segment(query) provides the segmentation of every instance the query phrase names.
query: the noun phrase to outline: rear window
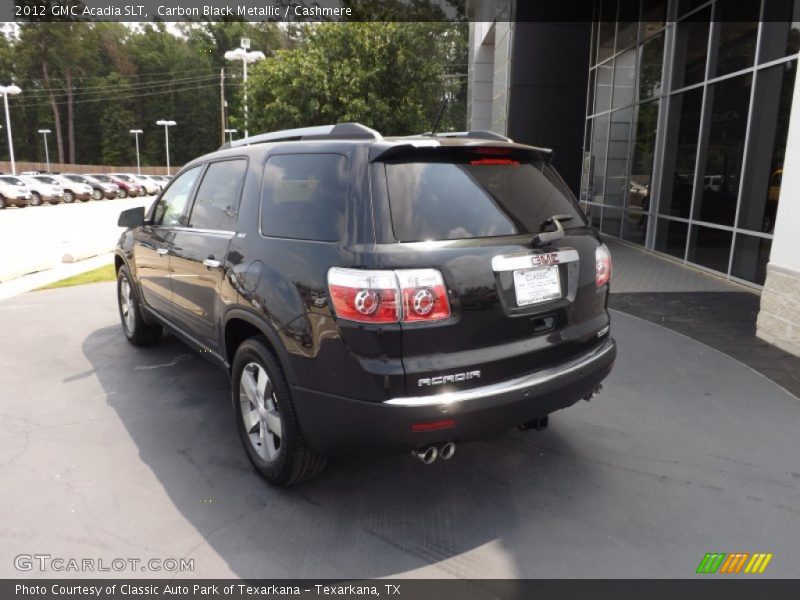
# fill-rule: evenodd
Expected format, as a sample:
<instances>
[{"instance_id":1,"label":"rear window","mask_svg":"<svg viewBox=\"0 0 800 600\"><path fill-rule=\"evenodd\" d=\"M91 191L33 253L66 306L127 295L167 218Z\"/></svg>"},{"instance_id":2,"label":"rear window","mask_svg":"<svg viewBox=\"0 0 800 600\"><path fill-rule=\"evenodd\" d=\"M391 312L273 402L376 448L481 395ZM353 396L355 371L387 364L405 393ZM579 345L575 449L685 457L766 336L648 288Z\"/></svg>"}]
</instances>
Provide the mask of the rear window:
<instances>
[{"instance_id":1,"label":"rear window","mask_svg":"<svg viewBox=\"0 0 800 600\"><path fill-rule=\"evenodd\" d=\"M344 227L347 192L347 158L338 154L289 154L272 156L265 165L261 201L261 233L266 236L319 241L337 241L341 239Z\"/></svg>"},{"instance_id":2,"label":"rear window","mask_svg":"<svg viewBox=\"0 0 800 600\"><path fill-rule=\"evenodd\" d=\"M572 220L561 220L565 228L583 227L585 221L570 191L550 165L542 161L484 158L467 162L395 162L385 164L393 228L396 238L401 241L447 240L538 233L546 220L554 215L570 215Z\"/></svg>"}]
</instances>

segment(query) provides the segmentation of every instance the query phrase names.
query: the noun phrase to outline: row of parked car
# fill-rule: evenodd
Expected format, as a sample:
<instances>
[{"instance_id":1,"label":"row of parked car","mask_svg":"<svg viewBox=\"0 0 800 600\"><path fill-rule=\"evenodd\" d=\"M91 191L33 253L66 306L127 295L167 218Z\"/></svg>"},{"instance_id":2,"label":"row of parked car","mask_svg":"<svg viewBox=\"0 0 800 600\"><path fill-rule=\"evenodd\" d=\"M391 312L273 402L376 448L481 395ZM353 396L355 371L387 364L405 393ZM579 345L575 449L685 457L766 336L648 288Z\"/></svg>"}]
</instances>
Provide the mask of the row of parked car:
<instances>
[{"instance_id":1,"label":"row of parked car","mask_svg":"<svg viewBox=\"0 0 800 600\"><path fill-rule=\"evenodd\" d=\"M54 204L82 201L132 197L158 194L169 182L170 176L133 174L127 173L91 174L59 173L44 173L29 171L16 175L0 175L0 210L10 206L24 207L29 205L36 206L46 203Z\"/></svg>"}]
</instances>

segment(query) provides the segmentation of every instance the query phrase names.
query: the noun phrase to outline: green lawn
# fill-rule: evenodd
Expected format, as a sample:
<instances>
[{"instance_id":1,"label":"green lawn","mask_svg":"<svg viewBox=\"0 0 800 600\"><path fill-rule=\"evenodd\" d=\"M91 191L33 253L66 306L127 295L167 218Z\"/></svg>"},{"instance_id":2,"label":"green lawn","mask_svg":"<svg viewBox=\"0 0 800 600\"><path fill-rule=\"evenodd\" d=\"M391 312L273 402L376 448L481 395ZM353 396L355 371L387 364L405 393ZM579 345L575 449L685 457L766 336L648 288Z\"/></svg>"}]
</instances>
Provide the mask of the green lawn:
<instances>
[{"instance_id":1,"label":"green lawn","mask_svg":"<svg viewBox=\"0 0 800 600\"><path fill-rule=\"evenodd\" d=\"M37 288L37 290L50 289L80 285L90 283L107 282L116 280L116 275L115 266L111 264L81 274L66 278L44 286Z\"/></svg>"}]
</instances>

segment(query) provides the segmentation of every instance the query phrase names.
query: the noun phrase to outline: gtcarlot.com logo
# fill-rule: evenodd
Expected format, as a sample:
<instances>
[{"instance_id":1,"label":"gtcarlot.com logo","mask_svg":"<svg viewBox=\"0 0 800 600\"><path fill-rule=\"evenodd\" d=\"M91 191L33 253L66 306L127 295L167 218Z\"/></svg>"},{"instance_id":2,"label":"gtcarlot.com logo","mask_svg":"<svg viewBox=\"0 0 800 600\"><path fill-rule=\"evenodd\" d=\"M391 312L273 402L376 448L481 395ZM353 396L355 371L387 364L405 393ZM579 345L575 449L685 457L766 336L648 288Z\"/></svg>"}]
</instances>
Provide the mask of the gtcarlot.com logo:
<instances>
[{"instance_id":1,"label":"gtcarlot.com logo","mask_svg":"<svg viewBox=\"0 0 800 600\"><path fill-rule=\"evenodd\" d=\"M773 557L773 553L707 553L704 557L697 569L697 574L738 574L742 573L747 574L763 574Z\"/></svg>"},{"instance_id":2,"label":"gtcarlot.com logo","mask_svg":"<svg viewBox=\"0 0 800 600\"><path fill-rule=\"evenodd\" d=\"M194 572L194 559L176 558L114 558L110 559L94 558L59 557L47 554L19 554L14 559L14 566L18 571L63 572L139 572L145 571L152 572Z\"/></svg>"}]
</instances>

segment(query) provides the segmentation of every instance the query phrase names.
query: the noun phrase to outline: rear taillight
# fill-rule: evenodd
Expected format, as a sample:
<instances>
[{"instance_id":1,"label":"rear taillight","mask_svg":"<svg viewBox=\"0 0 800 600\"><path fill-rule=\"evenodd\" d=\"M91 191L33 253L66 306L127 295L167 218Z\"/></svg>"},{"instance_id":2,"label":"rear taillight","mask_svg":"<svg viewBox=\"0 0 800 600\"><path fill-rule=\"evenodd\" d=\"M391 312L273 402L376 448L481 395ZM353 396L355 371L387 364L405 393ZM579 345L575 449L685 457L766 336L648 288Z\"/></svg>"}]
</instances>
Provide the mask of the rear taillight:
<instances>
[{"instance_id":1,"label":"rear taillight","mask_svg":"<svg viewBox=\"0 0 800 600\"><path fill-rule=\"evenodd\" d=\"M610 252L608 248L605 244L602 244L596 248L596 287L600 287L606 284L610 281L612 272L612 264Z\"/></svg>"},{"instance_id":2,"label":"rear taillight","mask_svg":"<svg viewBox=\"0 0 800 600\"><path fill-rule=\"evenodd\" d=\"M334 267L328 271L328 282L331 299L337 317L358 322L379 323L434 321L448 318L450 314L449 302L441 273L434 269L382 270L360 270Z\"/></svg>"}]
</instances>

